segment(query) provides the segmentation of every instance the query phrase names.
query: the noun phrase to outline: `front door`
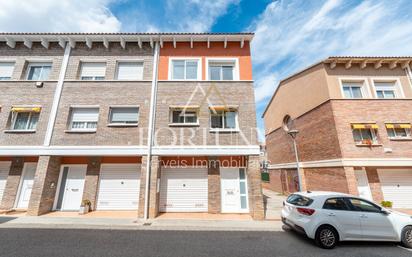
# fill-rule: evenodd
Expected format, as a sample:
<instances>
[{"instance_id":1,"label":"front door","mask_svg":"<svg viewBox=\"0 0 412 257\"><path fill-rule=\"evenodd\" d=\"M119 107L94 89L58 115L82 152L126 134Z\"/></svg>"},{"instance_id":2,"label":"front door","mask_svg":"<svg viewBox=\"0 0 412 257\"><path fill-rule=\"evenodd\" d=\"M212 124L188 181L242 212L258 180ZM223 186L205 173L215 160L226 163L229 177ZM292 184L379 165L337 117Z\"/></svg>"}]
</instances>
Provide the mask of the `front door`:
<instances>
[{"instance_id":1,"label":"front door","mask_svg":"<svg viewBox=\"0 0 412 257\"><path fill-rule=\"evenodd\" d=\"M221 168L220 170L221 180L222 212L227 213L237 213L248 212L248 207L246 177L246 172L244 168Z\"/></svg>"},{"instance_id":2,"label":"front door","mask_svg":"<svg viewBox=\"0 0 412 257\"><path fill-rule=\"evenodd\" d=\"M360 198L361 197L373 201L372 196L369 184L367 175L365 170L355 170L355 174L357 182L358 190Z\"/></svg>"},{"instance_id":3,"label":"front door","mask_svg":"<svg viewBox=\"0 0 412 257\"><path fill-rule=\"evenodd\" d=\"M64 166L62 170L59 196L57 205L57 209L65 211L79 211L83 195L84 182L86 173L87 165L77 165L75 166Z\"/></svg>"},{"instance_id":4,"label":"front door","mask_svg":"<svg viewBox=\"0 0 412 257\"><path fill-rule=\"evenodd\" d=\"M21 209L27 209L29 204L30 199L34 181L35 173L37 167L37 163L25 163L24 166L22 179L20 189L18 200L16 207L16 208Z\"/></svg>"}]
</instances>

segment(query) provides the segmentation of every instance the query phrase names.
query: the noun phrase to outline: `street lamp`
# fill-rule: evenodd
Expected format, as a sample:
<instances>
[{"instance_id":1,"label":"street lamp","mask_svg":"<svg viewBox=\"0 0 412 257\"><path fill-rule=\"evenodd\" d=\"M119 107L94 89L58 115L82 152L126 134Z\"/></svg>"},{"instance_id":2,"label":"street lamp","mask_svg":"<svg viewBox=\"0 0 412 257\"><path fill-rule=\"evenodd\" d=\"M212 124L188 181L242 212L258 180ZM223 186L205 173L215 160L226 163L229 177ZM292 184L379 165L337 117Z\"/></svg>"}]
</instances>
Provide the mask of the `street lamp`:
<instances>
[{"instance_id":1,"label":"street lamp","mask_svg":"<svg viewBox=\"0 0 412 257\"><path fill-rule=\"evenodd\" d=\"M300 165L298 153L296 141L297 133L298 135L299 131L295 129L287 131L287 132L291 137L293 141L294 149L296 160L296 165L298 176L298 190L301 191L302 191L302 181L300 171Z\"/></svg>"}]
</instances>

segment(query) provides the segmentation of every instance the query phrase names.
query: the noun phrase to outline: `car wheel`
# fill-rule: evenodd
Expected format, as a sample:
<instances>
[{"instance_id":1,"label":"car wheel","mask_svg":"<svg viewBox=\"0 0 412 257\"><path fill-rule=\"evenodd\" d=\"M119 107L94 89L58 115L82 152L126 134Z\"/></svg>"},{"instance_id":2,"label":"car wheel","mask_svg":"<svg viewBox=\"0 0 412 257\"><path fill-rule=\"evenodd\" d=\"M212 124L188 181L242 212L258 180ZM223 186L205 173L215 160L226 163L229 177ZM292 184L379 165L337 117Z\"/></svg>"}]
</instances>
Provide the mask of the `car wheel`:
<instances>
[{"instance_id":1,"label":"car wheel","mask_svg":"<svg viewBox=\"0 0 412 257\"><path fill-rule=\"evenodd\" d=\"M315 237L315 241L318 246L325 249L330 249L334 248L337 244L339 240L339 236L336 230L331 226L321 226L317 231Z\"/></svg>"},{"instance_id":2,"label":"car wheel","mask_svg":"<svg viewBox=\"0 0 412 257\"><path fill-rule=\"evenodd\" d=\"M412 248L412 226L406 226L402 231L402 243L405 247Z\"/></svg>"}]
</instances>

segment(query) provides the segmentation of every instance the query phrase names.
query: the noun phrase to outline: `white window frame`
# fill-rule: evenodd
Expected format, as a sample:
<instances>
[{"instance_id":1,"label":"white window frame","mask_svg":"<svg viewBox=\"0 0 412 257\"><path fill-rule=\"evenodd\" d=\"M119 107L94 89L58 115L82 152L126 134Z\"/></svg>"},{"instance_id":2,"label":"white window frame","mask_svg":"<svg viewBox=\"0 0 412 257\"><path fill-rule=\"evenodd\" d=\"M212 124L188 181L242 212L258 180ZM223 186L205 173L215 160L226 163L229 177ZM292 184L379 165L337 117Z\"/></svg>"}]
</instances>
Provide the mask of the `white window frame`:
<instances>
[{"instance_id":1,"label":"white window frame","mask_svg":"<svg viewBox=\"0 0 412 257\"><path fill-rule=\"evenodd\" d=\"M352 132L354 130L369 130L371 132L372 138L372 145L378 145L379 143L377 132L377 129L372 128L356 129L352 128ZM355 141L355 138L353 138L355 143L357 144L355 145L366 145L361 141L365 140L367 139L363 139L361 132L360 134L362 138L362 139L360 142Z\"/></svg>"},{"instance_id":2,"label":"white window frame","mask_svg":"<svg viewBox=\"0 0 412 257\"><path fill-rule=\"evenodd\" d=\"M183 107L170 107L169 110L169 126L199 126L199 113L200 111L198 107L187 108ZM191 123L189 122L177 123L173 122L173 112L176 111L182 111L184 110L190 112L195 112L196 114L196 122Z\"/></svg>"},{"instance_id":3,"label":"white window frame","mask_svg":"<svg viewBox=\"0 0 412 257\"><path fill-rule=\"evenodd\" d=\"M35 81L39 81L37 80L29 79L29 77L30 71L33 66L38 66L44 64L46 64L42 66L50 66L50 73L52 72L53 64L53 62L51 61L36 61L32 60L34 61L28 61L26 76L26 80ZM47 78L46 81L50 79L48 78ZM42 71L40 72L43 72L43 68ZM47 65L48 64L50 65Z\"/></svg>"},{"instance_id":4,"label":"white window frame","mask_svg":"<svg viewBox=\"0 0 412 257\"><path fill-rule=\"evenodd\" d=\"M206 80L215 82L224 81L238 81L240 80L239 67L239 58L218 58L214 57L212 58L206 58L205 63L206 61L206 73L205 71L206 76ZM232 62L234 63L233 76L233 80L212 80L210 79L209 66L210 66L209 63L211 62Z\"/></svg>"},{"instance_id":5,"label":"white window frame","mask_svg":"<svg viewBox=\"0 0 412 257\"><path fill-rule=\"evenodd\" d=\"M198 57L170 57L169 59L168 78L169 80L178 81L198 81L202 80L202 58ZM173 79L173 61L183 61L181 60L188 61L197 61L198 64L197 69L197 79ZM184 76L185 78L186 76L186 65L185 63Z\"/></svg>"},{"instance_id":6,"label":"white window frame","mask_svg":"<svg viewBox=\"0 0 412 257\"><path fill-rule=\"evenodd\" d=\"M140 114L140 106L138 105L115 105L113 106L109 106L109 107L108 126L111 127L125 127L138 126L139 122ZM138 109L137 116L137 122L135 123L121 123L111 122L111 114L113 109L120 109L123 108L136 108Z\"/></svg>"},{"instance_id":7,"label":"white window frame","mask_svg":"<svg viewBox=\"0 0 412 257\"><path fill-rule=\"evenodd\" d=\"M234 112L236 113L235 118L235 123L236 127L234 128L212 128L212 115L214 115L214 113L212 109L212 107L210 107L209 110L209 131L212 132L239 132L239 121L238 123L239 112L237 108L228 108L231 110L228 112ZM225 119L225 115L223 113L222 123L224 127L225 122L224 119ZM229 111L225 111L223 112L227 112ZM215 111L218 112L220 111Z\"/></svg>"},{"instance_id":8,"label":"white window frame","mask_svg":"<svg viewBox=\"0 0 412 257\"><path fill-rule=\"evenodd\" d=\"M405 137L399 136L397 136L395 128L386 128L387 132L388 138L392 140L399 140L408 139L412 139L412 133L411 129L407 128L402 128L405 130L406 134L406 136ZM389 136L388 130L393 130L395 137L393 137ZM407 122L403 123L395 122L397 123L386 123L385 126L386 127L386 124L411 124Z\"/></svg>"},{"instance_id":9,"label":"white window frame","mask_svg":"<svg viewBox=\"0 0 412 257\"><path fill-rule=\"evenodd\" d=\"M367 79L366 78L358 77L341 77L343 78L339 78L339 83L342 99L366 99L371 97L370 87ZM346 98L344 93L343 86L344 88L344 83L362 83L361 90L362 98Z\"/></svg>"},{"instance_id":10,"label":"white window frame","mask_svg":"<svg viewBox=\"0 0 412 257\"><path fill-rule=\"evenodd\" d=\"M382 100L387 99L394 99L405 98L405 96L403 90L402 85L400 81L399 77L371 77L373 92L375 98L378 99ZM376 82L383 82L394 83L394 86L395 98L378 98L376 87Z\"/></svg>"},{"instance_id":11,"label":"white window frame","mask_svg":"<svg viewBox=\"0 0 412 257\"><path fill-rule=\"evenodd\" d=\"M12 64L13 67L12 70L10 78L6 79L0 79L0 83L2 81L8 81L13 79L13 75L16 63L16 61L14 60L10 60L4 59L6 60L2 60L1 59L0 64L5 63Z\"/></svg>"},{"instance_id":12,"label":"white window frame","mask_svg":"<svg viewBox=\"0 0 412 257\"><path fill-rule=\"evenodd\" d=\"M72 105L74 106L70 106L69 116L68 129L67 128L66 132L96 132L99 120L100 109L99 106L85 105L84 106L80 105ZM95 109L97 108L98 110L98 116L96 128L73 128L73 119L72 117L73 113L73 109ZM94 121L87 121L89 122L93 122L94 124Z\"/></svg>"},{"instance_id":13,"label":"white window frame","mask_svg":"<svg viewBox=\"0 0 412 257\"><path fill-rule=\"evenodd\" d=\"M39 117L35 128L33 129L28 129L28 127L32 118L33 113L40 115L40 112L29 111L17 112L13 112L12 110L12 116L9 131L13 131L16 132L20 131L25 132L30 132L30 131L34 132L36 131L38 122L40 117ZM17 115L18 117L19 113L29 113L29 116L24 129L15 129L15 124L17 120Z\"/></svg>"},{"instance_id":14,"label":"white window frame","mask_svg":"<svg viewBox=\"0 0 412 257\"><path fill-rule=\"evenodd\" d=\"M120 59L122 60L117 60L116 63L115 80L122 81L140 81L144 79L144 60L142 59ZM119 64L121 64L122 63L141 63L142 65L142 71L141 78L135 79L119 79L118 76L119 68ZM107 66L106 67L107 69Z\"/></svg>"},{"instance_id":15,"label":"white window frame","mask_svg":"<svg viewBox=\"0 0 412 257\"><path fill-rule=\"evenodd\" d=\"M107 80L107 60L90 60L86 59L84 60L80 60L79 65L79 75L78 79L82 81L103 81ZM99 80L96 80L96 77L98 76L93 76L92 79L88 80L83 80L82 77L89 77L87 76L82 76L82 72L83 66L81 66L85 63L104 63L105 65L105 71L103 79Z\"/></svg>"}]
</instances>

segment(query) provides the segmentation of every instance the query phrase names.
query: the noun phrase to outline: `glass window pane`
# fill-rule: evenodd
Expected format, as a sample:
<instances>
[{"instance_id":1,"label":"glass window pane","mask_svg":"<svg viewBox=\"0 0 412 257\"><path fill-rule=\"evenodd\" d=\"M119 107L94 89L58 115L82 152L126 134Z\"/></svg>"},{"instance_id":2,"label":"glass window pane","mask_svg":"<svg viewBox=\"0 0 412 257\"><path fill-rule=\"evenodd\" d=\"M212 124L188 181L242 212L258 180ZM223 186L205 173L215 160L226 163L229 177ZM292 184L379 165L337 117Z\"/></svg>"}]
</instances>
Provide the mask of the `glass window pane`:
<instances>
[{"instance_id":1,"label":"glass window pane","mask_svg":"<svg viewBox=\"0 0 412 257\"><path fill-rule=\"evenodd\" d=\"M353 98L362 98L362 94L361 89L360 87L352 87L352 92Z\"/></svg>"},{"instance_id":2,"label":"glass window pane","mask_svg":"<svg viewBox=\"0 0 412 257\"><path fill-rule=\"evenodd\" d=\"M225 115L225 128L229 128L233 129L236 128L236 112L226 112Z\"/></svg>"},{"instance_id":3,"label":"glass window pane","mask_svg":"<svg viewBox=\"0 0 412 257\"><path fill-rule=\"evenodd\" d=\"M197 61L187 61L186 64L186 79L190 79L193 80L197 79L197 75L198 63Z\"/></svg>"},{"instance_id":4,"label":"glass window pane","mask_svg":"<svg viewBox=\"0 0 412 257\"><path fill-rule=\"evenodd\" d=\"M223 66L222 68L222 72L223 80L233 80L233 66Z\"/></svg>"},{"instance_id":5,"label":"glass window pane","mask_svg":"<svg viewBox=\"0 0 412 257\"><path fill-rule=\"evenodd\" d=\"M351 92L350 87L343 87L344 97L347 98L352 98L352 96Z\"/></svg>"},{"instance_id":6,"label":"glass window pane","mask_svg":"<svg viewBox=\"0 0 412 257\"><path fill-rule=\"evenodd\" d=\"M195 112L186 112L185 115L185 123L196 123L197 121L197 113Z\"/></svg>"},{"instance_id":7,"label":"glass window pane","mask_svg":"<svg viewBox=\"0 0 412 257\"><path fill-rule=\"evenodd\" d=\"M38 121L39 117L39 113L32 113L31 116L28 126L28 129L36 129L36 128Z\"/></svg>"},{"instance_id":8,"label":"glass window pane","mask_svg":"<svg viewBox=\"0 0 412 257\"><path fill-rule=\"evenodd\" d=\"M221 80L220 75L221 70L221 66L210 66L209 68L210 76L210 80Z\"/></svg>"},{"instance_id":9,"label":"glass window pane","mask_svg":"<svg viewBox=\"0 0 412 257\"><path fill-rule=\"evenodd\" d=\"M396 136L401 137L406 137L407 135L406 129L402 128L395 128Z\"/></svg>"},{"instance_id":10,"label":"glass window pane","mask_svg":"<svg viewBox=\"0 0 412 257\"><path fill-rule=\"evenodd\" d=\"M388 128L387 131L389 137L395 137L395 133L394 129L390 128Z\"/></svg>"},{"instance_id":11,"label":"glass window pane","mask_svg":"<svg viewBox=\"0 0 412 257\"><path fill-rule=\"evenodd\" d=\"M240 197L241 203L241 209L246 209L247 207L247 201L246 196L242 196Z\"/></svg>"},{"instance_id":12,"label":"glass window pane","mask_svg":"<svg viewBox=\"0 0 412 257\"><path fill-rule=\"evenodd\" d=\"M370 129L361 129L360 132L361 130L362 139L365 140L372 140L372 134Z\"/></svg>"},{"instance_id":13,"label":"glass window pane","mask_svg":"<svg viewBox=\"0 0 412 257\"><path fill-rule=\"evenodd\" d=\"M28 121L30 113L28 112L20 112L16 114L18 115L17 116L14 125L13 129L18 130L22 130L26 129L26 128Z\"/></svg>"},{"instance_id":14,"label":"glass window pane","mask_svg":"<svg viewBox=\"0 0 412 257\"><path fill-rule=\"evenodd\" d=\"M138 121L138 108L136 107L120 107L122 108L116 107L118 108L111 108L110 117L110 122L113 123L137 123Z\"/></svg>"},{"instance_id":15,"label":"glass window pane","mask_svg":"<svg viewBox=\"0 0 412 257\"><path fill-rule=\"evenodd\" d=\"M239 176L241 180L244 180L245 178L245 169L244 168L240 168L239 171Z\"/></svg>"},{"instance_id":16,"label":"glass window pane","mask_svg":"<svg viewBox=\"0 0 412 257\"><path fill-rule=\"evenodd\" d=\"M380 98L384 98L384 96L383 91L377 91L376 94L377 92L377 97Z\"/></svg>"},{"instance_id":17,"label":"glass window pane","mask_svg":"<svg viewBox=\"0 0 412 257\"><path fill-rule=\"evenodd\" d=\"M41 68L42 67L31 66L29 71L28 80L38 80L40 78Z\"/></svg>"},{"instance_id":18,"label":"glass window pane","mask_svg":"<svg viewBox=\"0 0 412 257\"><path fill-rule=\"evenodd\" d=\"M41 74L39 80L47 80L49 78L49 74L51 70L51 66L42 66L41 70Z\"/></svg>"},{"instance_id":19,"label":"glass window pane","mask_svg":"<svg viewBox=\"0 0 412 257\"><path fill-rule=\"evenodd\" d=\"M391 90L388 90L384 91L384 98L395 98L395 92Z\"/></svg>"},{"instance_id":20,"label":"glass window pane","mask_svg":"<svg viewBox=\"0 0 412 257\"><path fill-rule=\"evenodd\" d=\"M359 142L362 141L362 137L359 129L355 129L351 132L353 132L353 137L355 142Z\"/></svg>"},{"instance_id":21,"label":"glass window pane","mask_svg":"<svg viewBox=\"0 0 412 257\"><path fill-rule=\"evenodd\" d=\"M349 208L344 200L345 199L339 198L334 198L326 200L324 204L323 209L335 210L339 210L344 211L350 210L350 208Z\"/></svg>"},{"instance_id":22,"label":"glass window pane","mask_svg":"<svg viewBox=\"0 0 412 257\"><path fill-rule=\"evenodd\" d=\"M241 181L240 184L240 194L246 194L246 188L245 181Z\"/></svg>"},{"instance_id":23,"label":"glass window pane","mask_svg":"<svg viewBox=\"0 0 412 257\"><path fill-rule=\"evenodd\" d=\"M173 111L172 116L172 123L184 123L184 116L183 116L181 111L179 110L175 111Z\"/></svg>"},{"instance_id":24,"label":"glass window pane","mask_svg":"<svg viewBox=\"0 0 412 257\"><path fill-rule=\"evenodd\" d=\"M173 66L173 71L172 69L173 75L173 79L182 79L183 81L184 77L185 61L183 60L176 61L176 60L172 62Z\"/></svg>"},{"instance_id":25,"label":"glass window pane","mask_svg":"<svg viewBox=\"0 0 412 257\"><path fill-rule=\"evenodd\" d=\"M359 199L351 198L349 200L352 205L356 211L371 212L380 212L380 208L370 203Z\"/></svg>"},{"instance_id":26,"label":"glass window pane","mask_svg":"<svg viewBox=\"0 0 412 257\"><path fill-rule=\"evenodd\" d=\"M223 128L222 116L217 114L212 114L211 117L211 128Z\"/></svg>"},{"instance_id":27,"label":"glass window pane","mask_svg":"<svg viewBox=\"0 0 412 257\"><path fill-rule=\"evenodd\" d=\"M87 122L87 127L88 129L92 129L97 128L97 122Z\"/></svg>"}]
</instances>

